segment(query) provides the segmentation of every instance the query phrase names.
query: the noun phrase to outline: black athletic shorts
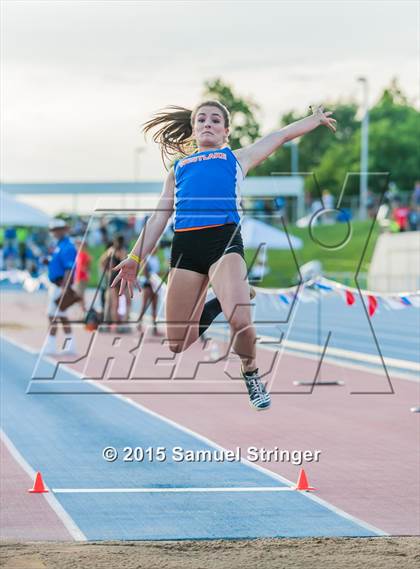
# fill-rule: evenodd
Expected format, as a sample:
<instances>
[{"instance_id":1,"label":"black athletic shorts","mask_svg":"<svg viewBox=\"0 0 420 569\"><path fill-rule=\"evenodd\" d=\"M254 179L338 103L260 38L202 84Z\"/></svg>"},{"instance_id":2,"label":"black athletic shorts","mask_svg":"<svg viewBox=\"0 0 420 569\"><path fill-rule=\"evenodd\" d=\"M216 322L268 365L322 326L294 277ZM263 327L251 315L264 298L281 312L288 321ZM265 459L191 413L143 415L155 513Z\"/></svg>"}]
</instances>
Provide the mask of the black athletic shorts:
<instances>
[{"instance_id":1,"label":"black athletic shorts","mask_svg":"<svg viewBox=\"0 0 420 569\"><path fill-rule=\"evenodd\" d=\"M244 251L242 239L240 231L240 227L232 223L221 226L189 231L175 232L172 243L171 256L171 267L186 269L207 275L210 267L214 263L224 255L231 253L239 253L244 259Z\"/></svg>"}]
</instances>

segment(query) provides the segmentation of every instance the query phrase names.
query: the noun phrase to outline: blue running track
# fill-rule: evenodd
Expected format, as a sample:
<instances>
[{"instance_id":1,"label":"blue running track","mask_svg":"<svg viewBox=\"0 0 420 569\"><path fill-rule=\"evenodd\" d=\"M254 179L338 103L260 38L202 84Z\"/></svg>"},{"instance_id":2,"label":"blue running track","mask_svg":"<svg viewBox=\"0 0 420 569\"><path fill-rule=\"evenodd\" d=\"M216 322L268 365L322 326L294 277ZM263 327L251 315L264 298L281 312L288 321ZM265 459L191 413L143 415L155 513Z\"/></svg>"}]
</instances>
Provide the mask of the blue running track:
<instances>
[{"instance_id":1,"label":"blue running track","mask_svg":"<svg viewBox=\"0 0 420 569\"><path fill-rule=\"evenodd\" d=\"M72 489L67 493L55 492L56 498L88 540L141 540L224 539L270 537L341 536L374 536L382 533L367 525L340 514L304 493L288 491L207 492L206 488L287 487L284 482L246 464L238 462L173 462L169 451L166 462L123 462L122 458L109 464L102 457L103 447L112 446L122 451L124 447L165 447L170 450L175 446L193 450L214 448L196 436L112 394L106 394L97 386L84 382L68 371L62 369L55 380L46 382L46 389L50 392L53 385L57 393L41 395L39 382L27 391L37 356L3 339L1 345L3 360L1 383L3 406L2 428L16 448L31 467L42 472L45 482L50 489ZM197 492L75 492L79 489L139 489L202 488ZM64 394L67 381L80 382L82 394Z\"/></svg>"}]
</instances>

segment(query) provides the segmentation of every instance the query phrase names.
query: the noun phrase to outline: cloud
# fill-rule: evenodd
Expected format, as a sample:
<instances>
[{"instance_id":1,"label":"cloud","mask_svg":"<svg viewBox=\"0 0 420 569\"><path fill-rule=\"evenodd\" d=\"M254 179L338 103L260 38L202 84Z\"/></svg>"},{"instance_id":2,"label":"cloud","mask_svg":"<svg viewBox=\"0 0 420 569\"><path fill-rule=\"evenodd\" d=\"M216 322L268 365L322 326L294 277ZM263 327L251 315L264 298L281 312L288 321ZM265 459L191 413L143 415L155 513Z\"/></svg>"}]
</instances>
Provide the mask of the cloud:
<instances>
[{"instance_id":1,"label":"cloud","mask_svg":"<svg viewBox=\"0 0 420 569\"><path fill-rule=\"evenodd\" d=\"M3 102L3 170L9 180L32 179L132 179L132 149L143 142L138 126L156 110L169 104L192 106L200 99L205 80L219 76L232 85L236 92L259 103L264 130L274 129L281 114L293 108L304 111L310 102L360 95L354 78L363 73L370 78L372 102L394 75L400 76L402 88L412 97L417 96L418 65L416 60L418 7L415 3L393 2L317 2L142 2L87 1L81 2L8 2L4 5L2 24ZM163 174L157 149L150 145L142 158L142 177L157 178Z\"/></svg>"}]
</instances>

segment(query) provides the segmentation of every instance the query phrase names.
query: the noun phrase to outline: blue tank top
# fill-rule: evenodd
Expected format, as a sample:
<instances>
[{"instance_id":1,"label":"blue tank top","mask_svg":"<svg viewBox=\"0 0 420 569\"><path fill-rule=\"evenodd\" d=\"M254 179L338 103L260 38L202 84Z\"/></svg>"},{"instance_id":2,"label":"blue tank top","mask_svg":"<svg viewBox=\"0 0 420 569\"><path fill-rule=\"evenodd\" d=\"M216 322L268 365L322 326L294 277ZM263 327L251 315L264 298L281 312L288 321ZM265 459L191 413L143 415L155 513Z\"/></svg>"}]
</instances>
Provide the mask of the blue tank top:
<instances>
[{"instance_id":1,"label":"blue tank top","mask_svg":"<svg viewBox=\"0 0 420 569\"><path fill-rule=\"evenodd\" d=\"M181 231L198 229L232 223L239 224L241 214L240 195L240 187L244 177L240 164L230 148L226 147L221 149L199 152L176 161L174 165L175 185L175 208L174 231Z\"/></svg>"}]
</instances>

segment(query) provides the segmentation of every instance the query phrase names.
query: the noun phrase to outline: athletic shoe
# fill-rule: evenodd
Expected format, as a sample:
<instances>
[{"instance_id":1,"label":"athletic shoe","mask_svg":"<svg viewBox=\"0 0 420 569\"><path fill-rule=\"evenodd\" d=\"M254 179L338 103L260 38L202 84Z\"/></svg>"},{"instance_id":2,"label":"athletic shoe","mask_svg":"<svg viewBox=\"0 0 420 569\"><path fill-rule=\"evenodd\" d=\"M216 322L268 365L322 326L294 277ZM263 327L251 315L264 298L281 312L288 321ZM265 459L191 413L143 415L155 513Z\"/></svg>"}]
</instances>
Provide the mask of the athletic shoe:
<instances>
[{"instance_id":1,"label":"athletic shoe","mask_svg":"<svg viewBox=\"0 0 420 569\"><path fill-rule=\"evenodd\" d=\"M269 408L271 404L271 399L269 394L266 390L264 385L261 380L259 376L258 369L252 372L244 372L241 368L241 372L246 384L249 395L250 400L250 404L258 410L263 410Z\"/></svg>"}]
</instances>

